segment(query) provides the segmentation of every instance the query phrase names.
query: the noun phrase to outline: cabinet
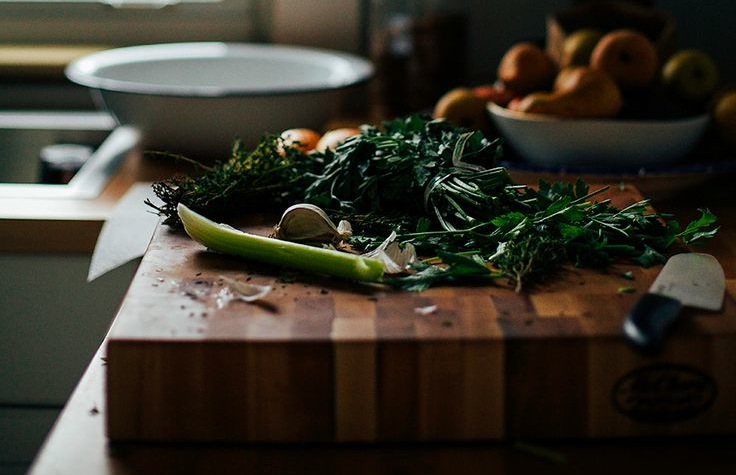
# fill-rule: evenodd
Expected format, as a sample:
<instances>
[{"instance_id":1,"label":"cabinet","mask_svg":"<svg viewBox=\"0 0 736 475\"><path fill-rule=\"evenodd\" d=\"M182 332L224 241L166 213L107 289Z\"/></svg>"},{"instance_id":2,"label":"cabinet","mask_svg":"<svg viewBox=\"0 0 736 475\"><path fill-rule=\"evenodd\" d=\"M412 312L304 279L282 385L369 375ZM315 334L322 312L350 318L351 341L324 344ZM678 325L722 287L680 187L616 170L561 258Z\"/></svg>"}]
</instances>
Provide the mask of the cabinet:
<instances>
[{"instance_id":1,"label":"cabinet","mask_svg":"<svg viewBox=\"0 0 736 475\"><path fill-rule=\"evenodd\" d=\"M85 282L91 254L42 254L0 253L0 474L23 473L31 461L90 360L101 343L121 301L138 263L133 261L89 283Z\"/></svg>"}]
</instances>

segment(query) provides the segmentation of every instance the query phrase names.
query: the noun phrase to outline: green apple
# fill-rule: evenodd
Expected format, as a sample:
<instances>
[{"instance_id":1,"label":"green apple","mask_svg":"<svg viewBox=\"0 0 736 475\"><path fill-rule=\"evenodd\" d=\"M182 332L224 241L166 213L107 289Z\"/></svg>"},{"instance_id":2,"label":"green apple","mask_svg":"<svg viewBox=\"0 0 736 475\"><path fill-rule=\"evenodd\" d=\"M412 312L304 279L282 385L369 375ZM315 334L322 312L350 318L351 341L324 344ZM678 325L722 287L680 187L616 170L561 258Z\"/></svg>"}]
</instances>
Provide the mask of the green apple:
<instances>
[{"instance_id":1,"label":"green apple","mask_svg":"<svg viewBox=\"0 0 736 475\"><path fill-rule=\"evenodd\" d=\"M560 67L563 68L569 66L587 66L590 61L590 57L593 50L603 35L601 31L593 28L583 28L574 31L564 39L560 61Z\"/></svg>"},{"instance_id":2,"label":"green apple","mask_svg":"<svg viewBox=\"0 0 736 475\"><path fill-rule=\"evenodd\" d=\"M673 97L690 102L702 102L708 99L714 92L719 82L719 71L717 65L710 55L701 50L692 48L680 51L671 56L662 67L661 78L663 84Z\"/></svg>"}]
</instances>

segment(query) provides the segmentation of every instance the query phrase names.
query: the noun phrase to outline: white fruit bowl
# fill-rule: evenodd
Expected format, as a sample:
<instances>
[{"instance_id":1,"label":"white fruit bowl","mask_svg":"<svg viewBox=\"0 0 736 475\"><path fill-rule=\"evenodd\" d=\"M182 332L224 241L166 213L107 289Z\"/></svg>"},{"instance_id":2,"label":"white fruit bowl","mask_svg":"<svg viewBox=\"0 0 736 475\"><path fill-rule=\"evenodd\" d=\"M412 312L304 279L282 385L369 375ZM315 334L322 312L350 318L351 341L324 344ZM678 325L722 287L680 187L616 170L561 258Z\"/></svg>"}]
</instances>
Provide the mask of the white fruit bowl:
<instances>
[{"instance_id":1,"label":"white fruit bowl","mask_svg":"<svg viewBox=\"0 0 736 475\"><path fill-rule=\"evenodd\" d=\"M489 102L488 110L493 121L500 133L515 152L523 159L536 165L553 166L592 166L629 168L674 163L686 157L705 132L709 119L707 114L679 119L665 120L571 119L514 111Z\"/></svg>"},{"instance_id":2,"label":"white fruit bowl","mask_svg":"<svg viewBox=\"0 0 736 475\"><path fill-rule=\"evenodd\" d=\"M278 133L290 127L321 128L336 111L341 94L345 88L367 81L373 74L373 64L357 56L321 49L275 45L208 42L195 42L134 46L103 51L80 58L67 67L66 74L71 81L89 87L100 102L121 124L134 126L142 131L145 148L187 155L191 158L227 158L234 140L237 136L247 145L254 145L265 133Z\"/></svg>"}]
</instances>

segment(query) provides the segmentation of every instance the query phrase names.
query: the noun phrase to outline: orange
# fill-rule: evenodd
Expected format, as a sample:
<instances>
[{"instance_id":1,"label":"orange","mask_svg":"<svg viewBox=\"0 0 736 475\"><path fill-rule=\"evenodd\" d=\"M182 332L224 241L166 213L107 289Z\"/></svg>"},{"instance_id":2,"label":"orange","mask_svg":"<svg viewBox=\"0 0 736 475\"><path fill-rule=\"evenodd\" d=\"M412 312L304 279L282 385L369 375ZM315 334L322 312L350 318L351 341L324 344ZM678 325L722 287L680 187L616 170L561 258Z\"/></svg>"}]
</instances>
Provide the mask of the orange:
<instances>
[{"instance_id":1,"label":"orange","mask_svg":"<svg viewBox=\"0 0 736 475\"><path fill-rule=\"evenodd\" d=\"M311 129L305 128L294 128L283 131L280 135L284 142L284 145L288 147L295 147L306 153L316 148L317 145L321 138L321 135L317 132Z\"/></svg>"},{"instance_id":2,"label":"orange","mask_svg":"<svg viewBox=\"0 0 736 475\"><path fill-rule=\"evenodd\" d=\"M712 114L714 122L720 138L725 145L736 150L736 88L719 95L716 99Z\"/></svg>"},{"instance_id":3,"label":"orange","mask_svg":"<svg viewBox=\"0 0 736 475\"><path fill-rule=\"evenodd\" d=\"M324 133L314 149L319 152L323 152L328 149L333 150L346 139L350 137L361 133L358 128L350 127L343 127L330 130Z\"/></svg>"}]
</instances>

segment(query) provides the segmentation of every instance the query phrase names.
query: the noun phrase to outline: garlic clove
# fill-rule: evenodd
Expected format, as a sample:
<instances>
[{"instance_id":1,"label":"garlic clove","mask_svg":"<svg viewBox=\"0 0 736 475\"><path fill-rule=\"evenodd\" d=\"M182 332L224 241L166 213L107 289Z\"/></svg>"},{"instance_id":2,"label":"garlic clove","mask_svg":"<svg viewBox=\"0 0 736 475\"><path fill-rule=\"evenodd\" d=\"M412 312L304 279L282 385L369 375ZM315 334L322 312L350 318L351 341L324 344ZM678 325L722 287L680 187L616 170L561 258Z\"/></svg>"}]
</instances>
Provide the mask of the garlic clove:
<instances>
[{"instance_id":1,"label":"garlic clove","mask_svg":"<svg viewBox=\"0 0 736 475\"><path fill-rule=\"evenodd\" d=\"M352 234L352 229L350 223L342 220L337 227L323 210L317 206L306 203L292 205L284 212L279 222L273 229L272 236L279 239L297 242L333 242L348 239Z\"/></svg>"}]
</instances>

